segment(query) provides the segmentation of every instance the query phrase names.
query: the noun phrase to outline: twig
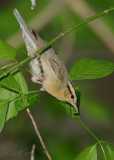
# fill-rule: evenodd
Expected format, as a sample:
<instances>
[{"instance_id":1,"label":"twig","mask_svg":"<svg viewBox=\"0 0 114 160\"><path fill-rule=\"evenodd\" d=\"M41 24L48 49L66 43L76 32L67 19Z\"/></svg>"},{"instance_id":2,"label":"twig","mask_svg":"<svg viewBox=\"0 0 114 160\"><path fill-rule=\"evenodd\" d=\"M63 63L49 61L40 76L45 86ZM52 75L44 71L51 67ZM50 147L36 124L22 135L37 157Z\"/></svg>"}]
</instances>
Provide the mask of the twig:
<instances>
[{"instance_id":1,"label":"twig","mask_svg":"<svg viewBox=\"0 0 114 160\"><path fill-rule=\"evenodd\" d=\"M102 19L98 19L97 22L95 21L92 22L87 24L92 30L106 45L113 54L114 52L114 36L113 32L108 26ZM81 0L68 0L69 7L71 8L74 13L83 19L85 19L85 18L89 16L87 15L94 15L96 14L93 8L87 3L85 2L87 1ZM108 10L107 9L104 11L107 15L108 14Z\"/></svg>"},{"instance_id":2,"label":"twig","mask_svg":"<svg viewBox=\"0 0 114 160\"><path fill-rule=\"evenodd\" d=\"M31 159L29 160L34 160L34 156L35 148L35 144L33 144L31 152Z\"/></svg>"},{"instance_id":3,"label":"twig","mask_svg":"<svg viewBox=\"0 0 114 160\"><path fill-rule=\"evenodd\" d=\"M52 160L52 158L51 158L47 149L42 138L38 129L35 121L29 109L27 108L26 110L31 120L34 127L36 133L38 137L43 148L44 152L46 155L48 159L48 160Z\"/></svg>"},{"instance_id":4,"label":"twig","mask_svg":"<svg viewBox=\"0 0 114 160\"><path fill-rule=\"evenodd\" d=\"M88 18L84 20L80 23L77 25L75 25L71 27L65 31L61 33L56 37L46 44L46 45L36 52L36 56L41 53L43 52L50 46L58 40L62 38L63 36L67 35L67 34L75 29L76 29L91 21L96 19L102 16L107 15L107 12L109 13L113 11L114 11L114 8L109 8L111 9L107 9L107 11L108 12L104 11L98 14ZM7 74L11 72L16 68L18 68L18 67L23 65L25 63L31 59L31 57L29 57L25 59L13 67L7 71L6 72ZM0 78L4 77L4 75L3 73L0 77Z\"/></svg>"},{"instance_id":5,"label":"twig","mask_svg":"<svg viewBox=\"0 0 114 160\"><path fill-rule=\"evenodd\" d=\"M94 138L94 140L95 138L98 143L100 142L100 141L92 131L80 120L82 119L78 119L78 120L82 125Z\"/></svg>"}]
</instances>

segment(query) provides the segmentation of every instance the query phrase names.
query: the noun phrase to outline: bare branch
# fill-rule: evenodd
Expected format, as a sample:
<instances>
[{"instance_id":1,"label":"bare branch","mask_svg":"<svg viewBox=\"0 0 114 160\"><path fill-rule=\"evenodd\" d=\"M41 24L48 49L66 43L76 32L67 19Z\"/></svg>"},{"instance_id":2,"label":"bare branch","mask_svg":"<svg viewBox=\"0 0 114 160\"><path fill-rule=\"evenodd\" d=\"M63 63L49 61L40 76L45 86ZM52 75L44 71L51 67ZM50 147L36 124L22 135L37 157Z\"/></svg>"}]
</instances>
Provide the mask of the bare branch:
<instances>
[{"instance_id":1,"label":"bare branch","mask_svg":"<svg viewBox=\"0 0 114 160\"><path fill-rule=\"evenodd\" d=\"M39 139L44 151L44 152L46 155L48 159L48 160L52 160L52 158L51 158L47 149L42 138L38 129L35 121L29 109L27 108L26 110L31 120L35 130L36 134Z\"/></svg>"},{"instance_id":2,"label":"bare branch","mask_svg":"<svg viewBox=\"0 0 114 160\"><path fill-rule=\"evenodd\" d=\"M33 144L31 152L31 159L29 160L34 160L34 156L35 148L35 144Z\"/></svg>"}]
</instances>

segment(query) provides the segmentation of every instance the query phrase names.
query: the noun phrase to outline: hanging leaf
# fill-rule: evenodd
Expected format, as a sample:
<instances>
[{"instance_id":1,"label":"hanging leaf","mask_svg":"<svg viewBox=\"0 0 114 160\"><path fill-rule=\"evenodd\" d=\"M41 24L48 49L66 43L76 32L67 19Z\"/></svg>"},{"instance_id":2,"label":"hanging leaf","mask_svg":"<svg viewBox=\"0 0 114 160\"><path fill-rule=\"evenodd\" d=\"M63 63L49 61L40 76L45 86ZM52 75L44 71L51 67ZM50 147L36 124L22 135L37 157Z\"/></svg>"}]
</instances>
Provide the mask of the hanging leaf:
<instances>
[{"instance_id":1,"label":"hanging leaf","mask_svg":"<svg viewBox=\"0 0 114 160\"><path fill-rule=\"evenodd\" d=\"M0 61L3 60L9 60L10 59L15 60L16 54L16 52L14 48L7 43L1 40L0 41Z\"/></svg>"},{"instance_id":2,"label":"hanging leaf","mask_svg":"<svg viewBox=\"0 0 114 160\"><path fill-rule=\"evenodd\" d=\"M75 160L97 160L97 153L96 144L88 147L87 147L81 152L79 154L76 158Z\"/></svg>"},{"instance_id":3,"label":"hanging leaf","mask_svg":"<svg viewBox=\"0 0 114 160\"><path fill-rule=\"evenodd\" d=\"M0 133L5 123L6 119L7 112L8 108L8 100L6 99L0 99Z\"/></svg>"},{"instance_id":4,"label":"hanging leaf","mask_svg":"<svg viewBox=\"0 0 114 160\"><path fill-rule=\"evenodd\" d=\"M100 60L95 60L87 58L83 58L85 59L80 59L79 61L74 64L70 71L70 75L72 80L76 80L89 79L94 79L104 77L110 74L114 71L114 63L108 61Z\"/></svg>"},{"instance_id":5,"label":"hanging leaf","mask_svg":"<svg viewBox=\"0 0 114 160\"><path fill-rule=\"evenodd\" d=\"M18 98L15 102L15 105L16 109L18 112L27 108L37 103L38 101L38 94L36 94L34 95L22 96Z\"/></svg>"}]
</instances>

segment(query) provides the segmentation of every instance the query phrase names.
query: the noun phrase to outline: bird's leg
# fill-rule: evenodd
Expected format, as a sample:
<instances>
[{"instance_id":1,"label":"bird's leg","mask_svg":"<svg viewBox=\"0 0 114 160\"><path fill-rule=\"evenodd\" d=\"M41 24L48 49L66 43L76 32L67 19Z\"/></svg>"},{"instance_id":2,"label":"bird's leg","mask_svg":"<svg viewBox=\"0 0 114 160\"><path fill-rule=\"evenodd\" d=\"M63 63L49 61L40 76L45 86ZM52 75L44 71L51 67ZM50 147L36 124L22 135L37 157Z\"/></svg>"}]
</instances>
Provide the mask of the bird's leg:
<instances>
[{"instance_id":1,"label":"bird's leg","mask_svg":"<svg viewBox=\"0 0 114 160\"><path fill-rule=\"evenodd\" d=\"M31 80L35 83L42 84L42 82L38 80L34 77L32 77ZM41 89L40 87L40 91L44 91L46 90L42 87Z\"/></svg>"},{"instance_id":2,"label":"bird's leg","mask_svg":"<svg viewBox=\"0 0 114 160\"><path fill-rule=\"evenodd\" d=\"M42 82L37 79L35 79L37 78L33 76L32 79L31 77L32 82L40 84L42 84Z\"/></svg>"},{"instance_id":3,"label":"bird's leg","mask_svg":"<svg viewBox=\"0 0 114 160\"><path fill-rule=\"evenodd\" d=\"M41 89L40 87L40 91L44 91L46 90L42 87Z\"/></svg>"}]
</instances>

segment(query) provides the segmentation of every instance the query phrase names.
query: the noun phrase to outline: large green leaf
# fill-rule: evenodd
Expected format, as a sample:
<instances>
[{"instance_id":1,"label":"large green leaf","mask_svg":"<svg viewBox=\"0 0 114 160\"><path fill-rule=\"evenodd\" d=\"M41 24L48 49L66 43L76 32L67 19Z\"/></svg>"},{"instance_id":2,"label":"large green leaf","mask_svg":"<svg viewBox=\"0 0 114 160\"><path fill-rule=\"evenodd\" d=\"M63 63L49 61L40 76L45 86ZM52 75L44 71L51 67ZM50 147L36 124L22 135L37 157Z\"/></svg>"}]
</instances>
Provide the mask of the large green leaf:
<instances>
[{"instance_id":1,"label":"large green leaf","mask_svg":"<svg viewBox=\"0 0 114 160\"><path fill-rule=\"evenodd\" d=\"M96 145L92 145L92 146L87 147L81 152L79 154L76 158L75 160L97 160L97 152Z\"/></svg>"},{"instance_id":2,"label":"large green leaf","mask_svg":"<svg viewBox=\"0 0 114 160\"><path fill-rule=\"evenodd\" d=\"M21 72L17 72L14 76L14 77L18 84L20 89L20 91L25 92L29 91L28 90L27 84ZM18 99L13 100L12 102L10 102L8 110L7 119L8 120L11 118L15 117L16 115L17 117L17 113L18 113L15 107L15 101ZM18 97L19 95L18 94L16 95L15 94L12 98L14 97L15 99L15 96Z\"/></svg>"},{"instance_id":3,"label":"large green leaf","mask_svg":"<svg viewBox=\"0 0 114 160\"><path fill-rule=\"evenodd\" d=\"M0 84L4 86L9 89L19 92L19 86L17 82L14 77L10 74L6 76L0 80ZM0 75L2 75L6 72L4 70L0 69Z\"/></svg>"},{"instance_id":4,"label":"large green leaf","mask_svg":"<svg viewBox=\"0 0 114 160\"><path fill-rule=\"evenodd\" d=\"M114 63L108 61L100 60L95 60L87 58L83 58L85 59L80 59L79 61L74 64L70 71L70 75L72 80L76 80L89 79L94 79L104 77L108 75L114 71Z\"/></svg>"},{"instance_id":5,"label":"large green leaf","mask_svg":"<svg viewBox=\"0 0 114 160\"><path fill-rule=\"evenodd\" d=\"M6 119L7 112L8 108L8 100L6 99L0 99L0 133L5 123Z\"/></svg>"},{"instance_id":6,"label":"large green leaf","mask_svg":"<svg viewBox=\"0 0 114 160\"><path fill-rule=\"evenodd\" d=\"M6 120L10 120L9 119L14 117L17 116L17 112L18 113L15 107L15 102L19 96L19 94L15 92L14 92L11 90L9 90L5 88L1 87L0 90L0 99L8 99L9 103L9 106L7 112ZM17 84L18 87L19 85L19 90L23 92L27 92L28 90L28 88L25 80L21 72L17 72L14 76L14 78Z\"/></svg>"},{"instance_id":7,"label":"large green leaf","mask_svg":"<svg viewBox=\"0 0 114 160\"><path fill-rule=\"evenodd\" d=\"M15 60L16 52L14 48L5 42L1 40L0 41L0 61L3 60L7 60L11 59Z\"/></svg>"},{"instance_id":8,"label":"large green leaf","mask_svg":"<svg viewBox=\"0 0 114 160\"><path fill-rule=\"evenodd\" d=\"M38 102L38 94L36 94L34 95L22 96L18 98L15 102L15 105L16 109L18 112L27 108L33 105Z\"/></svg>"}]
</instances>

